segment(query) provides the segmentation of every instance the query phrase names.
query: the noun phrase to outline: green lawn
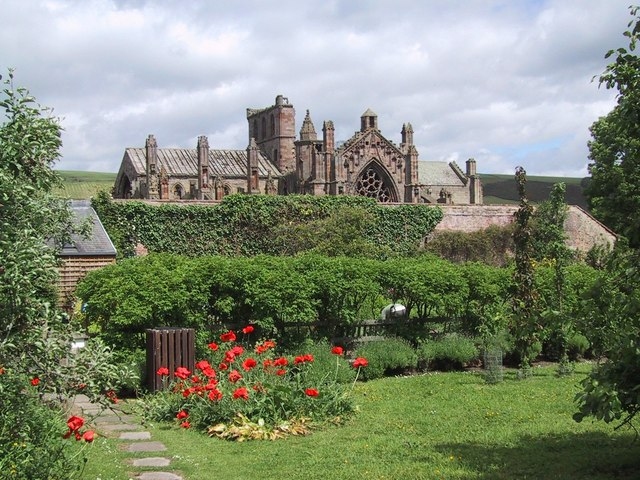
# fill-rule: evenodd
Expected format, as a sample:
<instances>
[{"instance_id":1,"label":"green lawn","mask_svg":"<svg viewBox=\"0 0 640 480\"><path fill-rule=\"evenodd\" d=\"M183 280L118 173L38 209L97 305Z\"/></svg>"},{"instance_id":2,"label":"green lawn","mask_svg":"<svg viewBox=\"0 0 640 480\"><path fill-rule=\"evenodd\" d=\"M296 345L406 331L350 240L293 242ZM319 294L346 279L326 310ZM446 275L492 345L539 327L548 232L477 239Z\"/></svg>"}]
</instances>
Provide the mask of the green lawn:
<instances>
[{"instance_id":1,"label":"green lawn","mask_svg":"<svg viewBox=\"0 0 640 480\"><path fill-rule=\"evenodd\" d=\"M567 378L557 378L553 367L536 368L534 377L526 380L515 380L513 372L507 372L504 383L489 386L478 373L435 373L403 378L389 378L356 385L354 394L361 411L344 426L319 430L306 437L291 437L285 440L236 443L210 438L196 431L175 429L160 425L151 426L152 438L164 442L172 458L172 469L181 472L187 480L229 479L475 479L640 479L640 440L633 443L634 433L628 430L615 431L613 425L589 421L578 424L570 418L575 409L573 399L579 381L590 368L582 364L577 373ZM92 447L92 452L83 478L109 480L127 479L132 470L125 468L125 454L119 451L117 440L99 439Z\"/></svg>"}]
</instances>

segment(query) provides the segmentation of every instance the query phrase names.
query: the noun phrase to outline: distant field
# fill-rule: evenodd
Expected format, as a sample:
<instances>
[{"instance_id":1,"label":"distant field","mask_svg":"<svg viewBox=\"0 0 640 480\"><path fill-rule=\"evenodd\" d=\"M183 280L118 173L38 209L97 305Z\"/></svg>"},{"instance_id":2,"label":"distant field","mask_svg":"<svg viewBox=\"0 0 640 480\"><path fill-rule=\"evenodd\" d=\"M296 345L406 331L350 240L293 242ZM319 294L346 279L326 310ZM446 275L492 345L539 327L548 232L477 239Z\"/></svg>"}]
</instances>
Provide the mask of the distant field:
<instances>
[{"instance_id":1,"label":"distant field","mask_svg":"<svg viewBox=\"0 0 640 480\"><path fill-rule=\"evenodd\" d=\"M65 171L61 170L57 172L63 177L64 188L59 195L74 199L88 199L102 190L111 191L116 177L116 173L109 173L74 171ZM554 183L563 182L567 185L566 199L568 204L578 205L586 209L587 203L583 193L582 178L575 178L528 176L526 186L528 198L533 202L538 203L547 199ZM513 204L519 201L514 175L480 174L484 187L484 198L486 204Z\"/></svg>"},{"instance_id":2,"label":"distant field","mask_svg":"<svg viewBox=\"0 0 640 480\"><path fill-rule=\"evenodd\" d=\"M57 172L62 176L64 188L58 192L61 196L73 199L88 199L95 195L101 190L111 191L115 181L116 173L87 172L81 171L63 171L61 170Z\"/></svg>"}]
</instances>

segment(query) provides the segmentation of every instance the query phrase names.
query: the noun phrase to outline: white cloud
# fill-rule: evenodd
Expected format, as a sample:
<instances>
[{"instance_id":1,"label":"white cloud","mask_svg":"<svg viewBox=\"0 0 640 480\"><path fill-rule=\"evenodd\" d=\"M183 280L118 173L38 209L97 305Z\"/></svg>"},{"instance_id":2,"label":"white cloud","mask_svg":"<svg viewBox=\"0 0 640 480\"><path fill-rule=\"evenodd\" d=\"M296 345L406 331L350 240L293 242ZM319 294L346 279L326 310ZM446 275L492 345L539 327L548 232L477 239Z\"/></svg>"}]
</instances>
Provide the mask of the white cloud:
<instances>
[{"instance_id":1,"label":"white cloud","mask_svg":"<svg viewBox=\"0 0 640 480\"><path fill-rule=\"evenodd\" d=\"M247 139L245 108L270 106L278 94L287 95L298 111L298 129L305 109L310 109L318 131L324 120L334 120L337 139L348 139L359 127L359 115L369 107L377 113L382 132L397 143L402 123L412 122L421 159L464 161L475 156L480 173L510 173L522 161L530 175L563 172L575 176L586 174L588 126L612 108L615 95L590 80L606 67L605 51L625 44L622 34L630 18L626 0L546 0L540 1L470 0L466 2L397 0L266 1L242 0L231 2L136 0L40 0L5 0L0 20L1 68L15 67L17 83L27 86L41 103L55 107L65 126L63 156L58 168L117 171L125 147L143 145L147 134L154 132L161 146L193 146L198 135L207 134L215 148L246 148Z\"/></svg>"}]
</instances>

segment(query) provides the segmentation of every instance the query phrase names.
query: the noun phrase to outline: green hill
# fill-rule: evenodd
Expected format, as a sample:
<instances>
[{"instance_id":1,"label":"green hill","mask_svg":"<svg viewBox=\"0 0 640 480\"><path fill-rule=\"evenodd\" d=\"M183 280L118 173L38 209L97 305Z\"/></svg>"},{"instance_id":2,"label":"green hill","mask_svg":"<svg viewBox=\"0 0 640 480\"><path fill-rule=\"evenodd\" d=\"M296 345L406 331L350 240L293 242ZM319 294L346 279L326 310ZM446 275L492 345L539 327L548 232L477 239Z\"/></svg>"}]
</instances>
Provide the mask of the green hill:
<instances>
[{"instance_id":1,"label":"green hill","mask_svg":"<svg viewBox=\"0 0 640 480\"><path fill-rule=\"evenodd\" d=\"M116 177L116 173L108 173L58 170L63 180L64 188L60 190L60 195L74 199L88 199L102 190L111 191ZM526 185L528 198L533 202L538 203L547 199L554 183L565 182L567 186L566 198L568 204L577 205L587 210L587 203L583 193L584 179L578 178L549 177L537 176L528 176ZM514 175L480 174L484 189L484 198L485 204L509 204L518 203L519 200Z\"/></svg>"},{"instance_id":2,"label":"green hill","mask_svg":"<svg viewBox=\"0 0 640 480\"><path fill-rule=\"evenodd\" d=\"M566 200L567 204L579 206L587 210L587 201L584 195L584 189L585 179L580 178L576 178L533 176L527 176L526 190L528 199L536 204L548 199L552 188L555 183L564 182L566 185ZM484 189L484 198L485 204L495 204L518 203L519 199L517 190L517 186L513 175L480 174Z\"/></svg>"},{"instance_id":3,"label":"green hill","mask_svg":"<svg viewBox=\"0 0 640 480\"><path fill-rule=\"evenodd\" d=\"M63 183L63 188L58 191L61 196L73 199L88 199L95 195L102 190L111 191L115 181L116 173L87 172L81 171L66 171L60 170L56 172L62 177Z\"/></svg>"}]
</instances>

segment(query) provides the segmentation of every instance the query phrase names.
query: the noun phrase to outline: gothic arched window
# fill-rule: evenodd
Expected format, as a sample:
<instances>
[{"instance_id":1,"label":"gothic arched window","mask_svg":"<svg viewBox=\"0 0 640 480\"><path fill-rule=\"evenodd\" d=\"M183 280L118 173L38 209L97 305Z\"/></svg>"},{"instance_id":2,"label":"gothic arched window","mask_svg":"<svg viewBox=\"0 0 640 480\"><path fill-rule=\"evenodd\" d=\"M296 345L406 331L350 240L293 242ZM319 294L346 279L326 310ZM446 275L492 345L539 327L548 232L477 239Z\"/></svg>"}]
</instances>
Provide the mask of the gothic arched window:
<instances>
[{"instance_id":1,"label":"gothic arched window","mask_svg":"<svg viewBox=\"0 0 640 480\"><path fill-rule=\"evenodd\" d=\"M355 192L359 195L375 199L384 203L397 201L395 193L388 175L384 174L376 164L366 167L358 178L355 184Z\"/></svg>"}]
</instances>

